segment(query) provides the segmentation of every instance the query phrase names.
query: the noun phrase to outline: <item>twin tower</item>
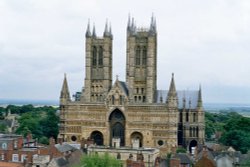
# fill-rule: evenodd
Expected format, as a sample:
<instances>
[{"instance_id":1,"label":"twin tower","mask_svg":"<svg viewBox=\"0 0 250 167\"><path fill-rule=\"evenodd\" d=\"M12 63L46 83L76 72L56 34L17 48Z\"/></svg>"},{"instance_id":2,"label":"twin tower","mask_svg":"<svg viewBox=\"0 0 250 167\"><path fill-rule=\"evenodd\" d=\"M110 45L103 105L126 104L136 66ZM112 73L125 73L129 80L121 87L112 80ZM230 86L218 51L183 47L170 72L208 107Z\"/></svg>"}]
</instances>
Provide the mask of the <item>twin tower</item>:
<instances>
[{"instance_id":1,"label":"twin tower","mask_svg":"<svg viewBox=\"0 0 250 167\"><path fill-rule=\"evenodd\" d=\"M131 103L152 103L156 102L157 78L157 38L156 21L154 17L152 16L149 28L137 28L134 19L129 17L127 25L127 37L126 60L126 85L130 104ZM86 102L104 102L108 93L112 86L112 46L113 37L111 27L106 23L103 35L102 37L96 36L95 25L91 33L89 22L88 24L86 34L86 45L85 47L86 51L85 80L85 87L82 93L81 101Z\"/></svg>"}]
</instances>

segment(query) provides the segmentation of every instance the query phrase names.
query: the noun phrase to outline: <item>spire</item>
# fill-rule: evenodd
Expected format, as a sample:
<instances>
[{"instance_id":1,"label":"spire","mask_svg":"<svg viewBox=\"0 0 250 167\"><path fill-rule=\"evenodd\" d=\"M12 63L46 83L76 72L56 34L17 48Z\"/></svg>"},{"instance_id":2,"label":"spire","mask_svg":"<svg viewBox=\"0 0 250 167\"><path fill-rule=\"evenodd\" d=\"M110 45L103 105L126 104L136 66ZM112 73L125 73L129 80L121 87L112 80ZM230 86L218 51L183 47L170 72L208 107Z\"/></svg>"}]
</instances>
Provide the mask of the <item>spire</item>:
<instances>
[{"instance_id":1,"label":"spire","mask_svg":"<svg viewBox=\"0 0 250 167\"><path fill-rule=\"evenodd\" d=\"M127 27L127 31L130 31L131 29L131 22L130 13L128 17Z\"/></svg>"},{"instance_id":2,"label":"spire","mask_svg":"<svg viewBox=\"0 0 250 167\"><path fill-rule=\"evenodd\" d=\"M112 31L111 24L110 22L109 31L109 35L112 39L113 38Z\"/></svg>"},{"instance_id":3,"label":"spire","mask_svg":"<svg viewBox=\"0 0 250 167\"><path fill-rule=\"evenodd\" d=\"M186 109L186 97L185 92L184 90L183 103L183 109Z\"/></svg>"},{"instance_id":4,"label":"spire","mask_svg":"<svg viewBox=\"0 0 250 167\"><path fill-rule=\"evenodd\" d=\"M85 36L87 37L91 37L90 26L90 20L88 20L87 30L86 31Z\"/></svg>"},{"instance_id":5,"label":"spire","mask_svg":"<svg viewBox=\"0 0 250 167\"><path fill-rule=\"evenodd\" d=\"M153 29L154 27L154 31L156 34L157 29L156 22L156 18L154 18Z\"/></svg>"},{"instance_id":6,"label":"spire","mask_svg":"<svg viewBox=\"0 0 250 167\"><path fill-rule=\"evenodd\" d=\"M152 13L150 25L150 30L153 31L154 25L154 18Z\"/></svg>"},{"instance_id":7,"label":"spire","mask_svg":"<svg viewBox=\"0 0 250 167\"><path fill-rule=\"evenodd\" d=\"M67 74L64 74L64 78L63 85L61 91L60 99L60 103L69 102L70 100L70 96L68 86L66 75Z\"/></svg>"},{"instance_id":8,"label":"spire","mask_svg":"<svg viewBox=\"0 0 250 167\"><path fill-rule=\"evenodd\" d=\"M134 18L132 16L132 23L131 24L129 33L131 33L131 35L135 35L136 33L136 26Z\"/></svg>"},{"instance_id":9,"label":"spire","mask_svg":"<svg viewBox=\"0 0 250 167\"><path fill-rule=\"evenodd\" d=\"M202 99L202 95L201 84L199 87L198 95L197 108L202 108L203 106Z\"/></svg>"},{"instance_id":10,"label":"spire","mask_svg":"<svg viewBox=\"0 0 250 167\"><path fill-rule=\"evenodd\" d=\"M105 29L103 35L104 37L108 37L109 36L108 25L108 20L106 18Z\"/></svg>"},{"instance_id":11,"label":"spire","mask_svg":"<svg viewBox=\"0 0 250 167\"><path fill-rule=\"evenodd\" d=\"M171 83L170 84L169 93L175 93L176 95L176 91L174 77L174 73L172 73Z\"/></svg>"},{"instance_id":12,"label":"spire","mask_svg":"<svg viewBox=\"0 0 250 167\"><path fill-rule=\"evenodd\" d=\"M150 35L155 35L156 33L156 20L153 14L152 14L151 18L150 27L149 31Z\"/></svg>"},{"instance_id":13,"label":"spire","mask_svg":"<svg viewBox=\"0 0 250 167\"><path fill-rule=\"evenodd\" d=\"M95 24L93 26L92 37L95 38L96 38L96 35Z\"/></svg>"},{"instance_id":14,"label":"spire","mask_svg":"<svg viewBox=\"0 0 250 167\"><path fill-rule=\"evenodd\" d=\"M167 102L167 103L169 107L174 107L172 108L177 107L178 107L178 103L177 94L175 86L174 75L174 73L172 73L172 77L168 93Z\"/></svg>"},{"instance_id":15,"label":"spire","mask_svg":"<svg viewBox=\"0 0 250 167\"><path fill-rule=\"evenodd\" d=\"M192 103L190 98L189 100L189 107L190 111L192 107Z\"/></svg>"}]
</instances>

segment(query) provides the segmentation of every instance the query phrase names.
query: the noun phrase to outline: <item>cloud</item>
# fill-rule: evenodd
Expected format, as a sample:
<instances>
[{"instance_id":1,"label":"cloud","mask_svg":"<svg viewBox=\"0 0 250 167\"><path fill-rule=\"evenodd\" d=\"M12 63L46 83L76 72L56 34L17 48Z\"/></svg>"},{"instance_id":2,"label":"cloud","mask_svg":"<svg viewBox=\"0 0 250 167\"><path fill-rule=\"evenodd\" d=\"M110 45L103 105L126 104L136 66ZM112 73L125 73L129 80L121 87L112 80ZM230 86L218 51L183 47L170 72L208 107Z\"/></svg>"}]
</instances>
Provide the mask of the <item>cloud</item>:
<instances>
[{"instance_id":1,"label":"cloud","mask_svg":"<svg viewBox=\"0 0 250 167\"><path fill-rule=\"evenodd\" d=\"M107 17L111 23L114 37L113 44L113 75L119 75L121 80L125 80L126 40L126 25L129 12L135 19L138 26L148 27L152 12L156 16L158 33L158 89L168 89L171 75L174 71L178 89L197 89L200 83L210 91L204 90L204 97L210 101L224 101L233 102L234 98L228 98L230 88L234 88L234 92L248 92L250 83L249 73L250 69L248 64L250 60L249 54L250 24L250 2L246 0L237 1L229 0L214 0L208 1L192 0L188 1L180 0L173 1L169 0L141 1L123 0L119 1L113 0L108 1L100 0L75 0L70 2L65 0L53 0L49 1L39 0L26 0L22 1L14 0L1 0L0 5L0 18L2 26L0 28L0 74L1 78L0 85L0 98L58 99L64 72L68 73L68 79L71 92L80 91L83 85L85 72L84 68L85 30L89 18L91 25L95 24L98 36L102 35ZM250 95L245 94L240 98L240 93L234 93L235 101L250 102ZM219 99L213 92L217 92L217 88L221 90L221 95Z\"/></svg>"}]
</instances>

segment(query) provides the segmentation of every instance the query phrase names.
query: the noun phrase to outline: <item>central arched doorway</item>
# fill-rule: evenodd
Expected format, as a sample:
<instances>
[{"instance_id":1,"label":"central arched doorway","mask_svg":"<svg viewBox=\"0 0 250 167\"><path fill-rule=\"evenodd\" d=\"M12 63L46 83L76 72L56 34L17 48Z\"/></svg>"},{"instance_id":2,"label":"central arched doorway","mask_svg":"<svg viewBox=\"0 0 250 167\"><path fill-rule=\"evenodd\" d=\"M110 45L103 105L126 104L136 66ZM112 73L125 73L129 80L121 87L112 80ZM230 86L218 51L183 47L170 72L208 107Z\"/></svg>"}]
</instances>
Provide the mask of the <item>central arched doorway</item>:
<instances>
[{"instance_id":1,"label":"central arched doorway","mask_svg":"<svg viewBox=\"0 0 250 167\"><path fill-rule=\"evenodd\" d=\"M123 114L119 109L115 109L110 115L109 117L110 131L110 145L112 145L112 139L115 138L120 138L120 146L125 146L125 118Z\"/></svg>"},{"instance_id":2,"label":"central arched doorway","mask_svg":"<svg viewBox=\"0 0 250 167\"><path fill-rule=\"evenodd\" d=\"M91 134L90 138L93 139L95 144L98 145L103 145L103 134L101 132L97 131L93 131Z\"/></svg>"}]
</instances>

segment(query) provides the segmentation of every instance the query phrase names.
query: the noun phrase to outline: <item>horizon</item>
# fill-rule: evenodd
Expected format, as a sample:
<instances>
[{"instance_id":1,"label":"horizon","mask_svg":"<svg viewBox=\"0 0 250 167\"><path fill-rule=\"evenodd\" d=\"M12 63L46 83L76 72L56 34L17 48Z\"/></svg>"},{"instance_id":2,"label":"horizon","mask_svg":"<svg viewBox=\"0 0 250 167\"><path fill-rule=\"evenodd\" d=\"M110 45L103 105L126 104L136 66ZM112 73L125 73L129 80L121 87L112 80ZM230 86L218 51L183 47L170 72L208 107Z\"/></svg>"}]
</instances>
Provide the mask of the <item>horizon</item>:
<instances>
[{"instance_id":1,"label":"horizon","mask_svg":"<svg viewBox=\"0 0 250 167\"><path fill-rule=\"evenodd\" d=\"M152 12L156 19L158 35L157 64L157 88L168 90L172 73L175 73L176 90L198 90L201 83L203 103L223 103L250 104L250 76L249 58L250 49L247 45L250 41L250 2L246 0L231 2L226 0L203 2L197 0L183 1L146 1L116 1L112 0L108 3L104 1L85 1L77 0L73 2L53 0L49 2L40 0L20 2L16 0L11 1L3 0L0 4L0 18L4 26L0 26L0 67L0 74L1 78L0 87L0 99L20 99L24 100L31 99L36 100L43 99L48 100L59 99L64 74L66 72L71 95L81 90L84 85L85 69L85 33L89 18L91 27L95 24L97 36L102 35L107 17L111 23L113 35L113 81L118 74L121 81L125 81L126 39L126 28L129 12L131 17L135 18L138 27L148 28ZM139 8L141 2L143 2L143 8Z\"/></svg>"},{"instance_id":2,"label":"horizon","mask_svg":"<svg viewBox=\"0 0 250 167\"><path fill-rule=\"evenodd\" d=\"M30 105L42 104L40 105L46 104L46 101L48 105L49 104L53 105L54 104L59 105L59 98L58 100L48 99L4 99L0 98L0 105L3 104L15 104L15 103L19 105L27 105L32 104ZM238 107L250 107L250 103L225 103L213 102L215 103L206 102L204 103L203 101L203 106L218 105L219 107L219 105L223 106L224 105L232 107L236 106L236 107L240 106Z\"/></svg>"}]
</instances>

